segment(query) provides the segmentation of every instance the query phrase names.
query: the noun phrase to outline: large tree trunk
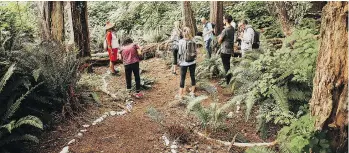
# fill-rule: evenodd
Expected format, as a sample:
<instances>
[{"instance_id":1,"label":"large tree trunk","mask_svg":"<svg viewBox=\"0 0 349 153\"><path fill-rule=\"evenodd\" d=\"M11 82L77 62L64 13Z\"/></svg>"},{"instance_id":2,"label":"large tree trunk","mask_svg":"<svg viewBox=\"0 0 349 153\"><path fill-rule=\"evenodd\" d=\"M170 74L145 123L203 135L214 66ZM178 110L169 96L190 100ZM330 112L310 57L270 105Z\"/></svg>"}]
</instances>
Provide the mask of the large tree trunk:
<instances>
[{"instance_id":1,"label":"large tree trunk","mask_svg":"<svg viewBox=\"0 0 349 153\"><path fill-rule=\"evenodd\" d=\"M64 40L64 9L63 2L61 1L54 1L48 3L52 3L52 9L50 15L51 13L51 29L52 37L53 39L62 43Z\"/></svg>"},{"instance_id":2,"label":"large tree trunk","mask_svg":"<svg viewBox=\"0 0 349 153\"><path fill-rule=\"evenodd\" d=\"M78 48L79 52L79 57L82 57L91 56L90 53L89 32L88 25L87 2L85 1L71 1L71 10L73 27L74 37L75 46Z\"/></svg>"},{"instance_id":3,"label":"large tree trunk","mask_svg":"<svg viewBox=\"0 0 349 153\"><path fill-rule=\"evenodd\" d=\"M336 149L335 152L342 152L347 151L348 137L347 133L348 129L348 55L348 2L330 2L323 8L321 28L321 42L320 49L317 61L316 73L313 82L314 86L311 101L310 99L311 114L316 117L316 122L315 127L318 129L329 129L329 137L331 140L331 146Z\"/></svg>"},{"instance_id":4,"label":"large tree trunk","mask_svg":"<svg viewBox=\"0 0 349 153\"><path fill-rule=\"evenodd\" d=\"M275 5L278 16L279 22L281 23L282 29L285 35L286 36L290 36L292 33L293 28L292 23L289 19L289 17L287 13L286 2L282 1L278 1L280 2L274 2L274 6Z\"/></svg>"},{"instance_id":5,"label":"large tree trunk","mask_svg":"<svg viewBox=\"0 0 349 153\"><path fill-rule=\"evenodd\" d=\"M210 22L215 24L215 26L214 30L216 35L220 34L223 29L223 1L211 1L210 4Z\"/></svg>"},{"instance_id":6,"label":"large tree trunk","mask_svg":"<svg viewBox=\"0 0 349 153\"><path fill-rule=\"evenodd\" d=\"M40 19L41 36L42 40L54 40L59 42L63 42L64 40L64 25L63 2L57 1L46 1L42 2L38 2L37 4L38 4Z\"/></svg>"},{"instance_id":7,"label":"large tree trunk","mask_svg":"<svg viewBox=\"0 0 349 153\"><path fill-rule=\"evenodd\" d=\"M190 2L188 1L183 1L182 4L182 15L183 23L183 27L188 27L190 28L192 32L192 36L196 36L195 35L197 31L196 23L195 20L191 6Z\"/></svg>"}]
</instances>

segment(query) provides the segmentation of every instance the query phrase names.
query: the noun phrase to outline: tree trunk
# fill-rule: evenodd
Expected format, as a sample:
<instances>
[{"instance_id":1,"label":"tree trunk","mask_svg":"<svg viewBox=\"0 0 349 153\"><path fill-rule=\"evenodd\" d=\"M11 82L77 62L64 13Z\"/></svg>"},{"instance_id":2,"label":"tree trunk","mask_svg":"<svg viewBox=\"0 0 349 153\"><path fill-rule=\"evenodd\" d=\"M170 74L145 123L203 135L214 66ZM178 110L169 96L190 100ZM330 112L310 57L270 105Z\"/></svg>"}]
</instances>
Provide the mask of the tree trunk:
<instances>
[{"instance_id":1,"label":"tree trunk","mask_svg":"<svg viewBox=\"0 0 349 153\"><path fill-rule=\"evenodd\" d=\"M210 22L215 24L215 26L214 30L216 35L220 34L223 29L223 1L211 1L210 4Z\"/></svg>"},{"instance_id":2,"label":"tree trunk","mask_svg":"<svg viewBox=\"0 0 349 153\"><path fill-rule=\"evenodd\" d=\"M348 46L348 2L330 2L323 8L321 28L321 42L319 54L317 60L317 64L316 71L313 83L314 84L312 96L311 100L310 100L311 114L316 117L315 127L318 129L329 129L329 137L331 140L331 147L336 149L335 152L342 152L347 151L348 143L347 139L348 125Z\"/></svg>"},{"instance_id":3,"label":"tree trunk","mask_svg":"<svg viewBox=\"0 0 349 153\"><path fill-rule=\"evenodd\" d=\"M87 3L86 1L71 1L71 8L72 20L74 36L74 42L79 51L79 57L82 57L91 56L90 53L89 31L88 26Z\"/></svg>"},{"instance_id":4,"label":"tree trunk","mask_svg":"<svg viewBox=\"0 0 349 153\"><path fill-rule=\"evenodd\" d=\"M53 2L49 2L52 6L50 11L51 17L51 29L52 39L58 41L62 43L64 40L64 9L63 2L61 1L51 1Z\"/></svg>"},{"instance_id":5,"label":"tree trunk","mask_svg":"<svg viewBox=\"0 0 349 153\"><path fill-rule=\"evenodd\" d=\"M274 2L274 6L275 5L278 16L279 21L281 24L283 32L285 35L286 36L290 36L292 33L293 28L292 23L289 19L289 17L287 13L287 10L286 5L284 1L280 1L278 2Z\"/></svg>"},{"instance_id":6,"label":"tree trunk","mask_svg":"<svg viewBox=\"0 0 349 153\"><path fill-rule=\"evenodd\" d=\"M188 1L183 1L182 4L182 15L183 23L183 27L188 27L190 28L192 32L192 36L196 36L195 35L197 31L196 23L195 20L191 6L190 2Z\"/></svg>"},{"instance_id":7,"label":"tree trunk","mask_svg":"<svg viewBox=\"0 0 349 153\"><path fill-rule=\"evenodd\" d=\"M41 36L42 40L55 40L62 43L64 40L64 25L63 2L57 1L45 1L43 2L39 2L37 3L39 10L40 20Z\"/></svg>"}]
</instances>

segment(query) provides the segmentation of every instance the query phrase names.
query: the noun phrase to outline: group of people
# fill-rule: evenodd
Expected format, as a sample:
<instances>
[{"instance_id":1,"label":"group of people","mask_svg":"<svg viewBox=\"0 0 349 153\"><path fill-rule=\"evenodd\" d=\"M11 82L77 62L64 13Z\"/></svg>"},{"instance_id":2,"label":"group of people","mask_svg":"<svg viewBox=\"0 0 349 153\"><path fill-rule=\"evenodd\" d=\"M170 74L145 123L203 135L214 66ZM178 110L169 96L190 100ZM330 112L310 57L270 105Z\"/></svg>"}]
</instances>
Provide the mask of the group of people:
<instances>
[{"instance_id":1,"label":"group of people","mask_svg":"<svg viewBox=\"0 0 349 153\"><path fill-rule=\"evenodd\" d=\"M173 74L177 74L177 68L179 65L180 73L179 93L175 97L179 99L183 98L185 94L185 82L187 71L189 70L191 81L191 86L189 94L191 97L195 97L195 88L196 82L195 75L197 50L201 44L194 40L191 29L187 27L180 28L180 22L176 21L169 40L166 42L171 42L172 44L171 48L173 53L173 65L171 70ZM110 61L110 70L112 75L116 75L119 73L114 68L117 59L122 60L125 68L126 87L129 92L131 91L132 72L134 74L136 85L136 93L133 95L138 98L143 97L143 93L140 90L140 71L139 66L141 49L137 44L133 43L132 39L128 37L123 39L120 46L120 40L116 38L114 31L114 25L108 22L106 28L105 50L108 50ZM255 32L253 28L249 25L247 21L243 20L239 22L237 30L235 30L236 26L235 21L234 23L231 15L225 15L223 19L224 27L223 31L217 36L217 41L220 45L220 56L226 73L228 73L230 66L230 60L234 53L234 45L236 41L241 48L242 58L246 52L252 50L252 46ZM211 58L212 52L212 45L213 36L217 34L214 28L214 24L210 23L204 17L201 20L203 32L196 34L200 37L202 36L205 43L205 49L209 58ZM226 84L229 84L232 75L225 75Z\"/></svg>"},{"instance_id":2,"label":"group of people","mask_svg":"<svg viewBox=\"0 0 349 153\"><path fill-rule=\"evenodd\" d=\"M186 27L182 29L180 27L180 22L176 21L174 25L171 36L168 42L172 42L173 61L172 72L174 74L176 74L177 65L181 66L180 67L180 88L177 97L182 99L185 91L184 86L187 70L189 69L191 81L190 96L195 97L195 83L196 85L195 75L196 61L187 62L186 59L187 52L197 52L196 49L200 46L200 42L196 44L191 47L192 41L197 42L193 40L193 37L191 33L190 28ZM223 31L217 36L217 41L220 45L220 55L223 65L224 69L227 74L230 69L230 60L234 53L234 45L237 41L241 49L242 57L244 57L246 52L251 51L253 47L252 46L254 39L255 32L251 25L248 25L247 20L243 20L239 22L238 26L237 35L235 36L236 32L235 31L236 25L231 15L225 15L223 19L224 27ZM213 37L216 33L214 28L214 24L208 22L205 18L201 18L201 20L203 31L198 33L197 36L203 37L205 50L206 50L208 59L212 57L212 43ZM231 79L231 74L228 74L225 76L226 84L230 84L229 83ZM196 51L191 51L191 49L194 50Z\"/></svg>"}]
</instances>

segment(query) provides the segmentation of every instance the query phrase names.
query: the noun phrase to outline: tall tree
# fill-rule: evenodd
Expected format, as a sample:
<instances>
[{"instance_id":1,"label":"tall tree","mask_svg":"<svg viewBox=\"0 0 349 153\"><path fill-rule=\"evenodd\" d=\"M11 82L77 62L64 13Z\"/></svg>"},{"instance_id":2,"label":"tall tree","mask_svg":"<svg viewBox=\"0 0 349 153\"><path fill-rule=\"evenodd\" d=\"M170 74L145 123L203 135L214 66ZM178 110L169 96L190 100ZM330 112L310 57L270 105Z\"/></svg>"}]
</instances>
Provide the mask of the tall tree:
<instances>
[{"instance_id":1,"label":"tall tree","mask_svg":"<svg viewBox=\"0 0 349 153\"><path fill-rule=\"evenodd\" d=\"M37 2L40 14L40 26L42 30L41 33L41 38L44 40L55 40L61 42L65 41L64 40L64 11L63 1L46 1L42 2Z\"/></svg>"},{"instance_id":2,"label":"tall tree","mask_svg":"<svg viewBox=\"0 0 349 153\"><path fill-rule=\"evenodd\" d=\"M79 50L79 57L83 57L90 56L90 47L89 36L88 21L87 6L87 2L85 1L71 1L71 6L72 22L73 26L74 38L75 45Z\"/></svg>"},{"instance_id":3,"label":"tall tree","mask_svg":"<svg viewBox=\"0 0 349 153\"><path fill-rule=\"evenodd\" d=\"M310 99L311 114L316 117L316 123L315 125L317 129L330 129L328 134L331 141L332 148L336 148L336 152L343 152L347 149L348 141L348 38L348 2L339 2L330 2L323 8L321 28L321 42L320 49L317 61L316 73L313 82L314 86L311 101Z\"/></svg>"},{"instance_id":4,"label":"tall tree","mask_svg":"<svg viewBox=\"0 0 349 153\"><path fill-rule=\"evenodd\" d=\"M215 24L215 29L214 29L216 34L220 34L223 29L223 1L211 1L210 4L210 22Z\"/></svg>"},{"instance_id":5,"label":"tall tree","mask_svg":"<svg viewBox=\"0 0 349 153\"><path fill-rule=\"evenodd\" d=\"M282 29L284 33L286 36L290 36L292 34L293 26L292 22L289 18L289 16L287 12L287 6L285 1L276 1L278 2L273 2L274 6L275 6L279 21L281 23Z\"/></svg>"},{"instance_id":6,"label":"tall tree","mask_svg":"<svg viewBox=\"0 0 349 153\"><path fill-rule=\"evenodd\" d=\"M188 27L190 28L192 32L192 36L196 36L195 35L197 31L197 29L195 19L193 13L190 2L188 1L183 1L182 4L182 15L183 25L184 27Z\"/></svg>"}]
</instances>

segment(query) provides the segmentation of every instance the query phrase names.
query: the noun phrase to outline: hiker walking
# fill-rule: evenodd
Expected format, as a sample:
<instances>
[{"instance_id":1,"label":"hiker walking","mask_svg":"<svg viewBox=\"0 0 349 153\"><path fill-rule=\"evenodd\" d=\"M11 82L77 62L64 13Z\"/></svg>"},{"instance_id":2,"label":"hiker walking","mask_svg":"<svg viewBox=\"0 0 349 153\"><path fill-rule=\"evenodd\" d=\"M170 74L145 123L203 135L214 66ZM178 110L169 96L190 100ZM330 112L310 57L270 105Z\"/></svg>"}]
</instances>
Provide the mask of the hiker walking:
<instances>
[{"instance_id":1,"label":"hiker walking","mask_svg":"<svg viewBox=\"0 0 349 153\"><path fill-rule=\"evenodd\" d=\"M117 38L115 33L114 24L107 22L105 27L106 31L106 34L104 44L104 49L108 51L108 54L110 59L110 63L109 65L111 74L113 75L117 75L118 71L115 70L115 67L117 59L118 56L117 56L119 45L120 40L118 39Z\"/></svg>"},{"instance_id":2,"label":"hiker walking","mask_svg":"<svg viewBox=\"0 0 349 153\"><path fill-rule=\"evenodd\" d=\"M190 28L186 27L183 30L183 39L179 40L179 44L178 42L179 48L178 52L179 56L180 74L180 87L178 96L176 96L177 98L182 99L184 94L185 88L184 90L185 84L185 80L187 71L189 68L190 73L191 83L192 86L190 90L190 95L191 97L195 97L195 88L196 82L195 78L196 58L197 53L196 49L196 45L194 41L192 41L192 38Z\"/></svg>"},{"instance_id":3,"label":"hiker walking","mask_svg":"<svg viewBox=\"0 0 349 153\"><path fill-rule=\"evenodd\" d=\"M251 25L248 25L248 21L246 20L242 20L241 23L241 28L243 29L243 33L241 37L240 35L241 43L241 49L242 57L244 57L246 52L251 51L252 49L252 45L254 41L255 32L254 31Z\"/></svg>"},{"instance_id":4,"label":"hiker walking","mask_svg":"<svg viewBox=\"0 0 349 153\"><path fill-rule=\"evenodd\" d=\"M213 34L213 27L211 23L207 22L207 20L203 17L202 19L201 17L201 22L203 25L203 36L205 43L205 48L207 52L209 58L211 58L212 50L211 45Z\"/></svg>"},{"instance_id":5,"label":"hiker walking","mask_svg":"<svg viewBox=\"0 0 349 153\"><path fill-rule=\"evenodd\" d=\"M136 98L140 98L143 97L143 93L140 92L140 71L139 64L140 60L141 48L136 44L134 44L132 39L128 37L127 36L124 40L123 39L122 46L119 52L120 54L119 58L123 61L125 72L126 84L127 90L130 94L131 90L132 84L132 73L134 74L136 85L136 92L137 93L133 94Z\"/></svg>"},{"instance_id":6,"label":"hiker walking","mask_svg":"<svg viewBox=\"0 0 349 153\"><path fill-rule=\"evenodd\" d=\"M218 43L221 44L221 50L220 54L221 58L224 68L226 75L226 84L228 85L230 81L231 77L231 74L227 75L228 72L230 68L230 60L234 51L233 52L234 46L234 29L231 24L232 20L232 16L230 15L225 15L223 21L223 22L225 25L225 27L222 32L218 37Z\"/></svg>"},{"instance_id":7,"label":"hiker walking","mask_svg":"<svg viewBox=\"0 0 349 153\"><path fill-rule=\"evenodd\" d=\"M171 47L173 54L172 73L175 74L176 74L176 70L178 63L178 42L182 37L182 30L180 28L180 23L179 21L175 21L174 24L174 29L172 31L170 38L167 42L172 42L172 47Z\"/></svg>"}]
</instances>

